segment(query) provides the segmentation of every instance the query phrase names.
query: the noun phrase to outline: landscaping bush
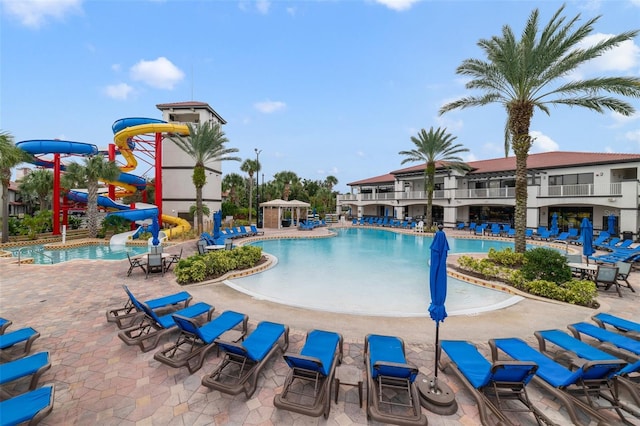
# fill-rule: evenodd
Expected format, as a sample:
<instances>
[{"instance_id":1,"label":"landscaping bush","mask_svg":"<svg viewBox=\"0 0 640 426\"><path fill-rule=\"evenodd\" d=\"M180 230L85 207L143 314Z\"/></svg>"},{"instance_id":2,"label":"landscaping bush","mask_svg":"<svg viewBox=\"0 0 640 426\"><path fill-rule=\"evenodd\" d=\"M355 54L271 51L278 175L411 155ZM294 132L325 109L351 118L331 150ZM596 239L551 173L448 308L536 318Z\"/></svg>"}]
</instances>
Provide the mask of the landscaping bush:
<instances>
[{"instance_id":1,"label":"landscaping bush","mask_svg":"<svg viewBox=\"0 0 640 426\"><path fill-rule=\"evenodd\" d=\"M253 246L241 246L231 250L221 250L209 252L203 255L196 255L180 260L175 269L176 280L180 284L185 284L199 282L221 276L229 272L234 270L251 268L257 264L262 257L262 248Z\"/></svg>"},{"instance_id":2,"label":"landscaping bush","mask_svg":"<svg viewBox=\"0 0 640 426\"><path fill-rule=\"evenodd\" d=\"M539 280L549 281L560 284L571 280L571 271L567 264L566 259L561 253L556 250L540 247L525 252L524 257L524 263L521 268L524 278L530 281Z\"/></svg>"},{"instance_id":3,"label":"landscaping bush","mask_svg":"<svg viewBox=\"0 0 640 426\"><path fill-rule=\"evenodd\" d=\"M522 265L524 262L524 254L514 252L511 248L507 248L503 250L499 251L493 248L491 248L488 253L487 258L497 264L509 267L514 267Z\"/></svg>"}]
</instances>

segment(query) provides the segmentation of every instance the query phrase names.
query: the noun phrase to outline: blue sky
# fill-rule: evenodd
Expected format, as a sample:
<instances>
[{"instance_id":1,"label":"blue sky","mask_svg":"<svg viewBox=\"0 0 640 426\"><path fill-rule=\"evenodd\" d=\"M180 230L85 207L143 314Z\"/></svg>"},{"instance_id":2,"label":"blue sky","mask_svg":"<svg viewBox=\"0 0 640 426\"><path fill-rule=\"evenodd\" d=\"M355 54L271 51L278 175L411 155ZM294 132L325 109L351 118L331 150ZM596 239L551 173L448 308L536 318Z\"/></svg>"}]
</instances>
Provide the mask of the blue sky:
<instances>
[{"instance_id":1,"label":"blue sky","mask_svg":"<svg viewBox=\"0 0 640 426\"><path fill-rule=\"evenodd\" d=\"M229 123L224 127L230 146L240 149L239 157L255 159L254 147L262 150L260 157L266 181L276 172L290 170L307 179L324 179L328 174L339 178L338 190L347 191L347 183L402 168L399 151L414 148L410 140L421 128L444 127L471 151L463 158L469 161L503 156L504 109L498 105L452 112L440 117L437 112L443 104L469 94L455 70L465 58L484 59L476 41L499 34L506 23L518 34L532 10L538 6L544 24L564 2L552 1L415 1L411 0L205 1L149 0L127 1L55 0L0 0L0 129L10 132L16 140L57 138L93 143L104 149L112 139L111 124L122 117L162 117L155 104L193 100L207 102ZM557 107L549 117L536 111L531 128L536 140L532 153L555 150L640 153L640 112L630 117ZM640 0L568 1L563 15L571 18L579 13L585 19L602 14L590 41L640 27ZM580 76L611 75L640 76L640 37L579 70ZM223 173L238 172L240 163L224 162ZM640 99L629 100L640 111Z\"/></svg>"}]
</instances>

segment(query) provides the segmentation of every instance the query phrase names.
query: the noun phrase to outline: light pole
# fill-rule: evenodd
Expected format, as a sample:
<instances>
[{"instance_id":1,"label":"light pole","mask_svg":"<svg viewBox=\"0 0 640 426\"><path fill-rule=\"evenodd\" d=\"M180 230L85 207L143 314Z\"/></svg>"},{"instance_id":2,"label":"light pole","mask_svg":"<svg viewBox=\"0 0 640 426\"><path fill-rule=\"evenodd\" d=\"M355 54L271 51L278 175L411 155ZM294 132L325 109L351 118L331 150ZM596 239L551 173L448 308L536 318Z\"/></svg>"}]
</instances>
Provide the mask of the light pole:
<instances>
[{"instance_id":1,"label":"light pole","mask_svg":"<svg viewBox=\"0 0 640 426\"><path fill-rule=\"evenodd\" d=\"M259 200L260 199L259 194L259 172L260 168L259 161L259 154L263 151L256 148L254 150L256 154L256 222L257 228L262 228L262 223L260 215Z\"/></svg>"}]
</instances>

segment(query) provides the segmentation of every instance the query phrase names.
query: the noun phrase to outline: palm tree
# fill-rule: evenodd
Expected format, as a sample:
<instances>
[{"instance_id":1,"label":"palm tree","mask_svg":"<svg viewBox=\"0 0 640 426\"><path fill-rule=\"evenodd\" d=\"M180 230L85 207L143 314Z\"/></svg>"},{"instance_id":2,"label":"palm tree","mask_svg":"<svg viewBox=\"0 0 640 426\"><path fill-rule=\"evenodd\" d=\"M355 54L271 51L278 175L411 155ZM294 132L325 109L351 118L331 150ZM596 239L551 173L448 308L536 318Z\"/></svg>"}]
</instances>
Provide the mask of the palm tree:
<instances>
[{"instance_id":1,"label":"palm tree","mask_svg":"<svg viewBox=\"0 0 640 426\"><path fill-rule=\"evenodd\" d=\"M64 177L64 187L68 189L75 188L86 185L87 191L87 224L90 238L96 238L98 229L98 192L100 180L113 181L117 179L121 172L116 163L106 160L101 154L84 158L84 165L77 163L71 163L67 166Z\"/></svg>"},{"instance_id":2,"label":"palm tree","mask_svg":"<svg viewBox=\"0 0 640 426\"><path fill-rule=\"evenodd\" d=\"M33 200L33 201L38 200L39 204L39 210L43 211L47 210L51 195L54 181L52 171L44 169L37 169L26 175L19 185L20 190L24 197Z\"/></svg>"},{"instance_id":3,"label":"palm tree","mask_svg":"<svg viewBox=\"0 0 640 426\"><path fill-rule=\"evenodd\" d=\"M335 176L331 175L330 175L326 177L324 181L324 184L331 192L336 184L337 186L338 180Z\"/></svg>"},{"instance_id":4,"label":"palm tree","mask_svg":"<svg viewBox=\"0 0 640 426\"><path fill-rule=\"evenodd\" d=\"M239 198L238 190L243 189L244 185L244 180L240 174L234 173L230 173L225 175L222 181L222 191L229 191L229 200L234 204L238 206Z\"/></svg>"},{"instance_id":5,"label":"palm tree","mask_svg":"<svg viewBox=\"0 0 640 426\"><path fill-rule=\"evenodd\" d=\"M282 171L274 174L274 182L282 199L287 200L291 197L294 199L298 198L301 187L300 179L295 172L289 171Z\"/></svg>"},{"instance_id":6,"label":"palm tree","mask_svg":"<svg viewBox=\"0 0 640 426\"><path fill-rule=\"evenodd\" d=\"M428 133L423 129L420 130L417 137L413 136L410 138L416 148L409 151L400 151L399 154L407 157L400 164L404 164L408 162L421 161L425 161L425 189L427 196L427 205L425 222L429 228L432 223L432 205L435 182L435 174L437 161L442 168L456 170L462 172L468 171L470 169L457 154L470 151L466 148L463 148L461 144L452 144L458 138L446 132L446 129L439 128L435 130L431 127Z\"/></svg>"},{"instance_id":7,"label":"palm tree","mask_svg":"<svg viewBox=\"0 0 640 426\"><path fill-rule=\"evenodd\" d=\"M30 157L26 152L15 146L13 136L7 132L0 131L0 183L2 186L2 232L1 243L8 242L9 232L8 228L9 202L9 188L11 176L11 169L21 163L28 161Z\"/></svg>"},{"instance_id":8,"label":"palm tree","mask_svg":"<svg viewBox=\"0 0 640 426\"><path fill-rule=\"evenodd\" d=\"M253 195L252 197L253 177L254 173L258 173L260 170L260 163L256 160L247 159L241 164L240 170L248 174L249 176L249 204L248 202L249 208L249 223L251 223L252 207L252 203ZM258 206L255 207L258 208Z\"/></svg>"},{"instance_id":9,"label":"palm tree","mask_svg":"<svg viewBox=\"0 0 640 426\"><path fill-rule=\"evenodd\" d=\"M457 109L499 103L505 107L507 114L505 133L505 153L508 154L510 144L516 158L515 252L523 253L526 249L525 237L527 200L527 157L533 141L530 135L531 119L536 108L549 115L549 106L563 105L583 107L601 113L608 109L626 116L632 115L635 110L628 102L608 95L613 94L632 97L640 97L640 79L635 77L599 77L581 80L566 80L567 76L582 65L612 49L621 43L632 39L638 34L638 30L624 32L607 38L589 47L581 46L586 38L590 36L600 16L588 20L577 28L580 15L568 21L562 16L563 5L543 29L539 32L539 12L536 8L531 14L522 33L521 39L517 40L511 28L507 24L503 27L502 36L479 40L478 45L486 52L487 60L465 59L455 72L473 78L465 85L469 89L478 89L484 91L483 95L465 97L447 104L440 109L440 114Z\"/></svg>"},{"instance_id":10,"label":"palm tree","mask_svg":"<svg viewBox=\"0 0 640 426\"><path fill-rule=\"evenodd\" d=\"M202 189L206 183L205 164L212 162L233 160L234 161L241 161L239 157L228 156L239 151L237 148L225 148L225 145L228 141L219 123L212 124L208 121L196 126L187 123L189 130L189 137L184 137L177 135L171 139L177 146L192 158L195 162L192 178L193 183L196 189L196 202L197 224L198 234L202 233L204 226L203 221L202 198Z\"/></svg>"}]
</instances>

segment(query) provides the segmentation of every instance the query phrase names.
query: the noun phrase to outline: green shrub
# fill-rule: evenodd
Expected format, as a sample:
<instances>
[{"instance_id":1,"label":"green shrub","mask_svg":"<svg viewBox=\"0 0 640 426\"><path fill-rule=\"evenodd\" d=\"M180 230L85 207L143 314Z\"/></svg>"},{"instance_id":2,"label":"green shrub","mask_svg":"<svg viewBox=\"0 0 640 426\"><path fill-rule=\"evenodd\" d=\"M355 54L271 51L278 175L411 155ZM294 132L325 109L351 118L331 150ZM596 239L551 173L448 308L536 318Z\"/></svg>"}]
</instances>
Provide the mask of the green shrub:
<instances>
[{"instance_id":1,"label":"green shrub","mask_svg":"<svg viewBox=\"0 0 640 426\"><path fill-rule=\"evenodd\" d=\"M564 301L570 303L590 307L595 305L597 296L597 289L595 283L589 280L571 280L563 285L566 290L566 296Z\"/></svg>"},{"instance_id":2,"label":"green shrub","mask_svg":"<svg viewBox=\"0 0 640 426\"><path fill-rule=\"evenodd\" d=\"M550 281L557 284L568 282L571 278L571 271L566 262L566 258L558 251L551 249L540 247L525 252L524 257L524 262L521 268L524 278L530 281L539 280Z\"/></svg>"},{"instance_id":3,"label":"green shrub","mask_svg":"<svg viewBox=\"0 0 640 426\"><path fill-rule=\"evenodd\" d=\"M175 269L176 281L181 284L185 284L204 281L204 280L220 276L237 269L246 269L255 266L260 260L262 256L262 248L253 246L243 246L230 250L221 250L209 252L203 255L196 255L180 260Z\"/></svg>"},{"instance_id":4,"label":"green shrub","mask_svg":"<svg viewBox=\"0 0 640 426\"><path fill-rule=\"evenodd\" d=\"M495 263L501 265L511 267L515 267L523 264L524 260L524 254L514 252L511 248L507 248L499 251L491 248L488 253L488 258Z\"/></svg>"}]
</instances>

